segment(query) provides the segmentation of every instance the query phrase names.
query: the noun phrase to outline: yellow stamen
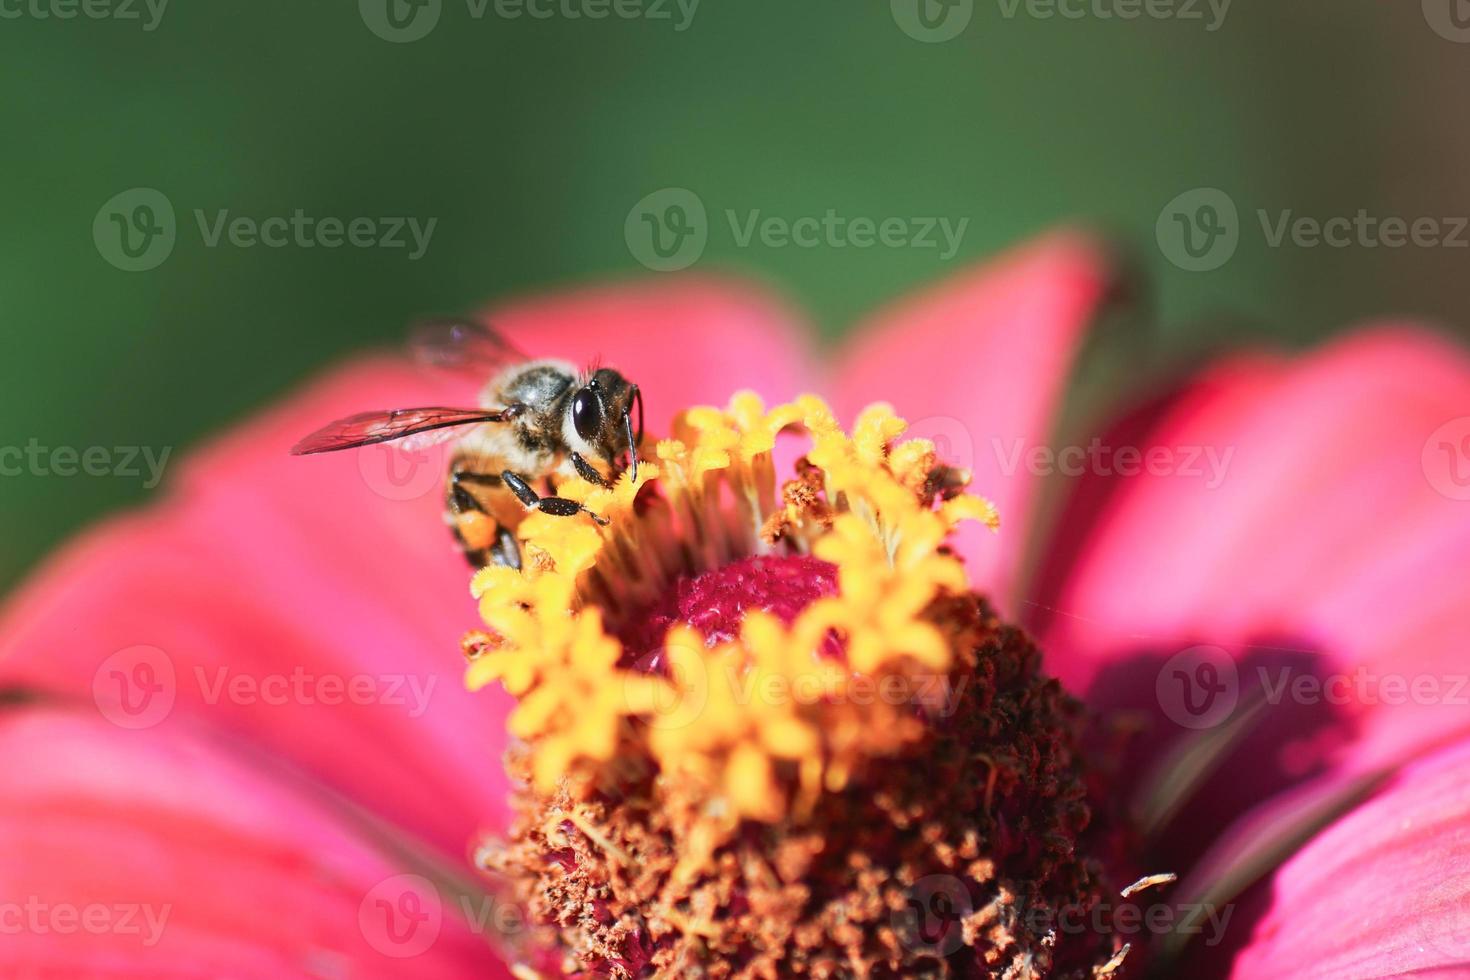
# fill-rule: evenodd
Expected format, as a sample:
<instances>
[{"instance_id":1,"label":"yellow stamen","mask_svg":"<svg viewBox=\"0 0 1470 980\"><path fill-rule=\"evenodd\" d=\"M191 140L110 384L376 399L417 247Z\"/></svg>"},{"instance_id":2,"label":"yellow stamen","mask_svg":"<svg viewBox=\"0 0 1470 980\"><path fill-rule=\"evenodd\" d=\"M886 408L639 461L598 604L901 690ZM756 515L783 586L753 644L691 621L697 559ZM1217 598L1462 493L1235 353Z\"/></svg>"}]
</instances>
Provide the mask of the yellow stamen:
<instances>
[{"instance_id":1,"label":"yellow stamen","mask_svg":"<svg viewBox=\"0 0 1470 980\"><path fill-rule=\"evenodd\" d=\"M961 563L945 547L957 523L971 519L998 526L991 504L960 492L968 478L942 465L928 440L898 441L907 426L886 404L864 410L849 437L824 403L810 395L768 410L755 394L740 393L725 410L701 406L683 412L632 481L626 474L609 489L575 480L557 490L610 520L608 526L533 513L518 528L525 569L487 568L471 584L495 641L467 669L471 690L496 680L521 701L509 719L510 732L527 743L534 787L546 794L565 782L575 791L595 785L624 753L692 786L725 821L774 822L809 812L820 793L840 790L868 758L892 755L921 734L913 702L850 696L855 685L916 684L951 667L955 643L928 614L937 599L969 589ZM837 593L809 604L790 625L759 610L746 614L737 639L715 643L687 625L670 629L661 653L667 676L637 670L616 634L676 582L754 555L810 555L836 566ZM795 480L779 486L773 456L780 434L800 430L811 444ZM841 661L824 652L834 636L844 653Z\"/></svg>"}]
</instances>

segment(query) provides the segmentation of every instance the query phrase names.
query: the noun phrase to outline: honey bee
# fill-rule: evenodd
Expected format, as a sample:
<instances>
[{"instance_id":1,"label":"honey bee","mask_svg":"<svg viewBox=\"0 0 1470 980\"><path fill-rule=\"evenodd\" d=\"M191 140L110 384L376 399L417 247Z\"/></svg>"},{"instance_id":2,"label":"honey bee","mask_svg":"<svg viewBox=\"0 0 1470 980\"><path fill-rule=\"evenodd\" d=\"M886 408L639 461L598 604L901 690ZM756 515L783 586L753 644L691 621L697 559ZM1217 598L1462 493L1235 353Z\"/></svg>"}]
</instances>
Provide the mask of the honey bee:
<instances>
[{"instance_id":1,"label":"honey bee","mask_svg":"<svg viewBox=\"0 0 1470 980\"><path fill-rule=\"evenodd\" d=\"M495 330L470 320L426 321L413 331L409 345L419 360L434 366L492 372L475 408L426 407L364 412L340 419L301 439L290 452L304 456L400 440L405 449L418 449L457 438L446 481L446 518L465 556L475 568L494 563L520 569L521 559L514 531L525 514L535 511L567 518L584 514L603 525L608 521L575 501L556 495L556 484L576 476L606 487L626 468L637 478L638 447L643 435L643 404L640 388L609 367L580 371L568 361L527 358Z\"/></svg>"}]
</instances>

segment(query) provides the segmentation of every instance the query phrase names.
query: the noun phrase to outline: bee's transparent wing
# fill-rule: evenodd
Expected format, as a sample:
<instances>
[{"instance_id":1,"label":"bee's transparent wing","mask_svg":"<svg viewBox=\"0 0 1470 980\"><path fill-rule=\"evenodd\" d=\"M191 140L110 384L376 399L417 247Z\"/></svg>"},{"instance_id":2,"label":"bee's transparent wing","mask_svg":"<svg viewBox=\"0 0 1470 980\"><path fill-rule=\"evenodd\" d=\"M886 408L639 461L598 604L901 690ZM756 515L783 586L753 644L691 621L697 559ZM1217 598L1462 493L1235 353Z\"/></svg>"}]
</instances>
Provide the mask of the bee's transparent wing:
<instances>
[{"instance_id":1,"label":"bee's transparent wing","mask_svg":"<svg viewBox=\"0 0 1470 980\"><path fill-rule=\"evenodd\" d=\"M421 363L440 368L477 370L482 373L530 358L492 327L466 318L433 318L418 322L410 331L409 348Z\"/></svg>"},{"instance_id":2,"label":"bee's transparent wing","mask_svg":"<svg viewBox=\"0 0 1470 980\"><path fill-rule=\"evenodd\" d=\"M328 452L403 439L405 448L418 449L456 437L464 426L505 420L507 414L499 410L428 407L360 413L337 420L305 437L292 447L291 454L304 455Z\"/></svg>"}]
</instances>

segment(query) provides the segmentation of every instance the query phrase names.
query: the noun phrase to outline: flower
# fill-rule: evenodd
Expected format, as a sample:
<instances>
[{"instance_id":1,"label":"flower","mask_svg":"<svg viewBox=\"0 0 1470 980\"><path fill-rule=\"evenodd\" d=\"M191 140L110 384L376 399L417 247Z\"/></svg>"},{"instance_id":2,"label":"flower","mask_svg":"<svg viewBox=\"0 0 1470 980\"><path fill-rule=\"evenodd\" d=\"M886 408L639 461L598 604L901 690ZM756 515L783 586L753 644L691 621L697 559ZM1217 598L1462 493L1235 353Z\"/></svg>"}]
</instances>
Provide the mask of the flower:
<instances>
[{"instance_id":1,"label":"flower","mask_svg":"<svg viewBox=\"0 0 1470 980\"><path fill-rule=\"evenodd\" d=\"M577 480L557 488L604 520L574 523L537 513L516 528L525 569L487 568L472 584L489 631L473 634L470 686L495 677L521 699L510 729L524 740L509 763L528 783L508 841L486 841L479 858L543 924L540 945L595 976L685 975L719 967L739 976L912 975L945 967L960 975L1089 973L1127 958L1102 931L1077 941L1034 919L1101 906L1104 866L1090 854L1083 746L1074 703L1038 671L1038 651L969 590L962 563L946 546L962 521L998 526L993 505L963 491L969 477L940 461L932 441L902 438L907 424L883 404L860 412L849 436L821 400L811 395L769 409L752 392L740 392L724 410L702 405L681 412L651 465L605 489ZM798 428L807 444L778 494L774 456L779 437ZM954 921L930 923L911 907L944 901ZM972 687L963 705L936 695Z\"/></svg>"},{"instance_id":2,"label":"flower","mask_svg":"<svg viewBox=\"0 0 1470 980\"><path fill-rule=\"evenodd\" d=\"M1136 933L1123 971L1153 955L1193 974L1357 976L1452 970L1470 957L1466 907L1470 713L1454 690L1470 610L1462 570L1470 523L1458 493L1470 372L1464 353L1416 327L1368 326L1305 356L1244 353L1216 363L1152 402L1138 399L1109 427L1069 384L1092 322L1123 295L1098 247L1070 235L1047 238L891 309L816 371L782 309L745 289L698 279L591 291L496 311L495 320L528 348L617 364L645 390L651 431L670 433L676 408L714 404L749 386L773 406L822 390L840 421L883 399L996 506L1002 534L966 520L951 539L970 586L1035 637L1045 669L1098 715L1125 762L1085 777L1104 799L1130 804L1142 829L1139 872L1178 871L1180 882L1144 893L1222 911L1199 935ZM487 667L483 690L466 691L452 651L478 613L462 566L441 534L432 466L385 471L382 453L293 461L284 449L321 420L369 407L447 400L442 385L385 358L348 367L193 457L161 505L111 521L64 549L10 600L0 620L0 664L10 696L0 728L6 758L0 908L7 971L59 974L333 974L481 975L528 956L530 932L495 884L471 876L467 843L511 827L514 792L499 762L516 699L500 685L536 686L522 659ZM751 425L740 440L684 465L734 467L766 437ZM743 642L783 668L778 626L756 619ZM576 697L576 685L521 722L529 734ZM833 517L834 548L859 561L864 541ZM566 798L567 826L597 828L589 802ZM553 558L576 563L580 545L568 526ZM552 827L574 853L595 847L585 833ZM720 744L749 745L739 716ZM746 801L757 816L770 793Z\"/></svg>"}]
</instances>

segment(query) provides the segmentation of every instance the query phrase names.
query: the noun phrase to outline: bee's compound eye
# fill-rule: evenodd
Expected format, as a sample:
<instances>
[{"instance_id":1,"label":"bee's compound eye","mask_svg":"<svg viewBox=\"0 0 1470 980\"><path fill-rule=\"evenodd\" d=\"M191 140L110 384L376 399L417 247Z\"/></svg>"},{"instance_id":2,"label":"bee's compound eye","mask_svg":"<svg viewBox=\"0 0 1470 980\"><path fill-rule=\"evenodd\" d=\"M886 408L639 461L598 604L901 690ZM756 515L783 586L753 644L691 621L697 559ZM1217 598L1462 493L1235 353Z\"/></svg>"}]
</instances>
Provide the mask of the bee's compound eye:
<instances>
[{"instance_id":1,"label":"bee's compound eye","mask_svg":"<svg viewBox=\"0 0 1470 980\"><path fill-rule=\"evenodd\" d=\"M601 428L602 420L602 407L600 401L594 392L584 389L575 396L572 407L572 412L574 427L579 437L589 442L593 441Z\"/></svg>"}]
</instances>

